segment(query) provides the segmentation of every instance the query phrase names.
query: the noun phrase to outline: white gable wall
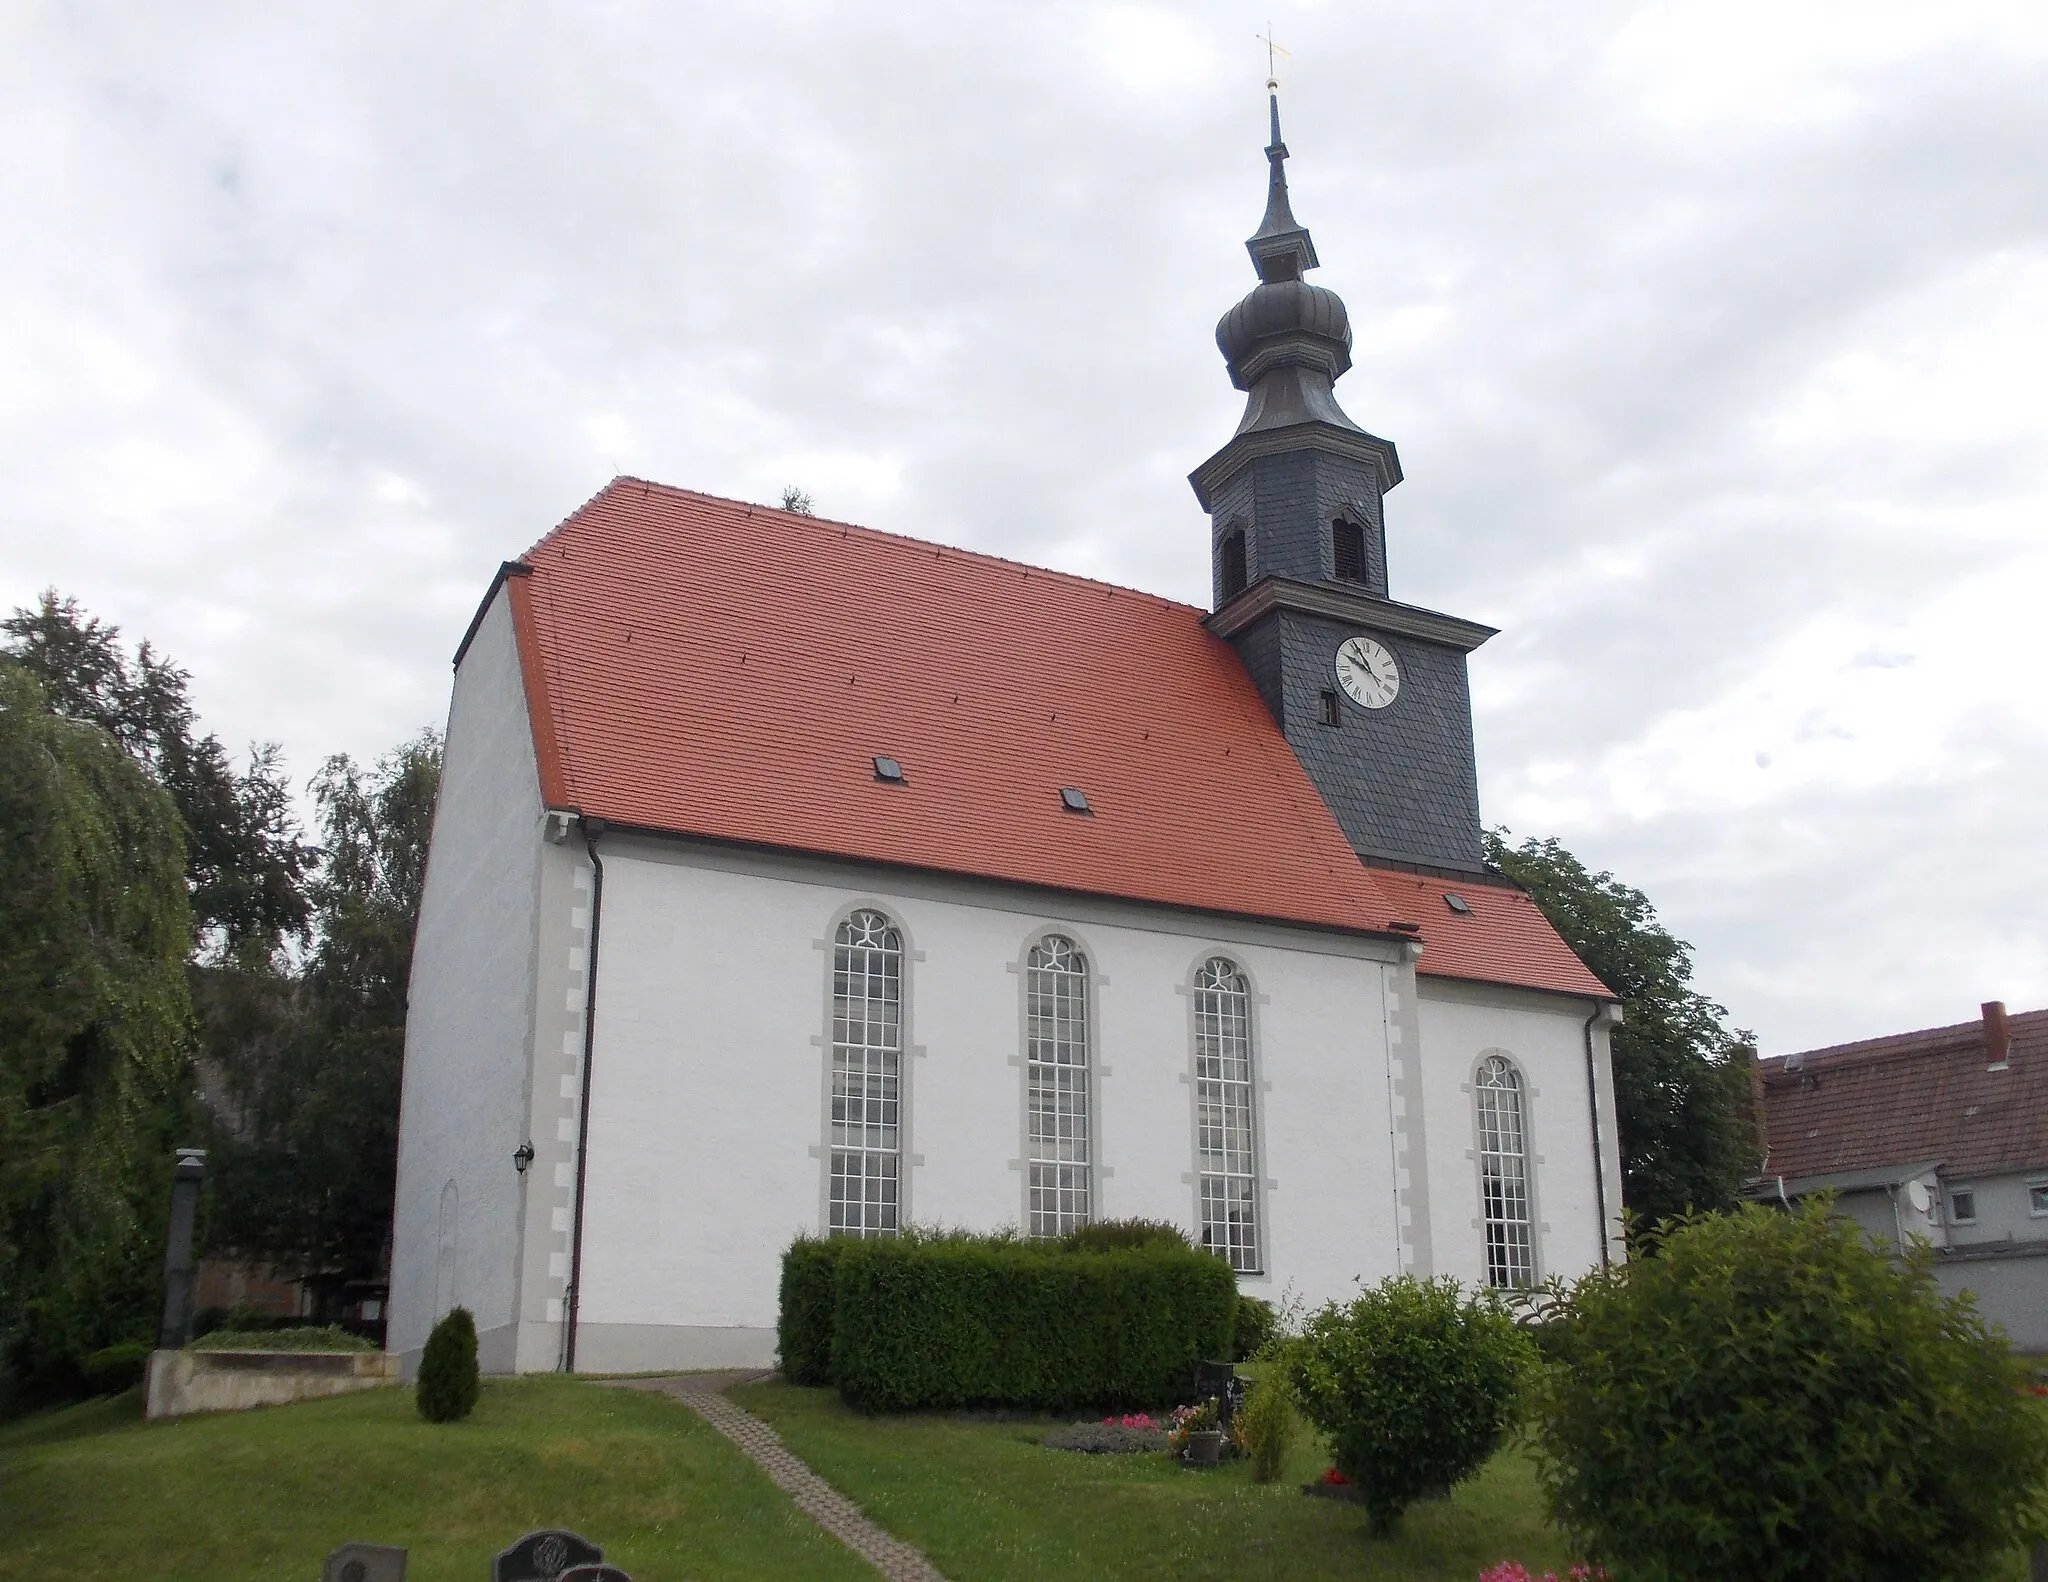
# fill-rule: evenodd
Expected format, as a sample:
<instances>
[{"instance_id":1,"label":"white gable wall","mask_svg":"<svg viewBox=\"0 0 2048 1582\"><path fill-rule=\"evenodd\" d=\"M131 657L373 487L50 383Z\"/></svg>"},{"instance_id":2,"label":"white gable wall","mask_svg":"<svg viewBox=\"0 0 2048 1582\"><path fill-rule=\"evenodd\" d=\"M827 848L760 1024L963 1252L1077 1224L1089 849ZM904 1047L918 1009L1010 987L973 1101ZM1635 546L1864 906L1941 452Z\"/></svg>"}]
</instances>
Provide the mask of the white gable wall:
<instances>
[{"instance_id":1,"label":"white gable wall","mask_svg":"<svg viewBox=\"0 0 2048 1582\"><path fill-rule=\"evenodd\" d=\"M1586 1028L1596 1002L1534 991L1423 976L1419 981L1426 1118L1430 1142L1428 1173L1434 1272L1479 1285L1486 1280L1473 1074L1484 1057L1495 1053L1509 1057L1523 1078L1524 1117L1532 1176L1538 1282L1557 1274L1569 1278L1599 1264L1601 1247L1601 1207L1595 1181ZM1594 1060L1606 1178L1607 1234L1615 1257L1621 1249L1619 1164L1605 1023L1594 1023Z\"/></svg>"},{"instance_id":2,"label":"white gable wall","mask_svg":"<svg viewBox=\"0 0 2048 1582\"><path fill-rule=\"evenodd\" d=\"M1396 1269L1385 979L1405 969L1401 944L1037 895L1010 886L859 871L849 864L749 856L686 843L610 839L607 843L578 1367L588 1371L771 1361L780 1253L794 1234L824 1223L829 943L835 923L857 904L882 908L906 933L908 1084L904 1213L913 1220L989 1228L1023 1219L1022 960L1042 932L1066 932L1087 953L1094 979L1097 1216L1162 1218L1196 1230L1191 1021L1186 989L1199 962L1222 951L1252 978L1268 1192L1264 1204L1269 1274L1242 1282L1255 1295L1295 1290L1315 1304Z\"/></svg>"},{"instance_id":3,"label":"white gable wall","mask_svg":"<svg viewBox=\"0 0 2048 1582\"><path fill-rule=\"evenodd\" d=\"M520 1263L521 1182L510 1161L527 1131L543 813L509 605L502 588L472 640L456 675L412 969L398 1148L388 1345L413 1365L432 1325L451 1305L468 1306L478 1324L482 1362L493 1371L512 1367L512 1317Z\"/></svg>"}]
</instances>

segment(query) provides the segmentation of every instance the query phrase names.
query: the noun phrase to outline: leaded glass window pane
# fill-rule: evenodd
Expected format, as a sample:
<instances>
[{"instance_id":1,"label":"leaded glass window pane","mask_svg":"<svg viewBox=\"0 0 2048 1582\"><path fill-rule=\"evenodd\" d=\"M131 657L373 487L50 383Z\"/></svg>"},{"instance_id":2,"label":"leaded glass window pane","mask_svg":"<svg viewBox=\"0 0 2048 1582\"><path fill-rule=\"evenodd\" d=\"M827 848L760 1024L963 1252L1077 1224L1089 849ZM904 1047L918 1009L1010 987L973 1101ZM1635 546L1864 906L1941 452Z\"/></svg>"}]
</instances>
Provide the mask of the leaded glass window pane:
<instances>
[{"instance_id":1,"label":"leaded glass window pane","mask_svg":"<svg viewBox=\"0 0 2048 1582\"><path fill-rule=\"evenodd\" d=\"M1026 989L1026 1119L1028 1159L1028 1235L1056 1238L1089 1221L1091 1211L1088 994L1087 961L1070 939L1049 935L1028 953Z\"/></svg>"},{"instance_id":2,"label":"leaded glass window pane","mask_svg":"<svg viewBox=\"0 0 2048 1582\"><path fill-rule=\"evenodd\" d=\"M1482 1063L1476 1081L1482 1202L1488 1284L1498 1288L1527 1289L1534 1284L1533 1229L1531 1219L1522 1084L1511 1062L1495 1055Z\"/></svg>"},{"instance_id":3,"label":"leaded glass window pane","mask_svg":"<svg viewBox=\"0 0 2048 1582\"><path fill-rule=\"evenodd\" d=\"M859 1235L890 1234L898 1229L898 1180L902 1050L901 1035L902 947L900 934L880 912L864 909L853 913L840 925L834 944L829 1216L829 1231Z\"/></svg>"},{"instance_id":4,"label":"leaded glass window pane","mask_svg":"<svg viewBox=\"0 0 2048 1582\"><path fill-rule=\"evenodd\" d=\"M1261 1268L1257 1216L1252 1042L1248 985L1233 963L1221 957L1207 961L1197 974L1194 992L1197 1138L1203 1244L1242 1272Z\"/></svg>"}]
</instances>

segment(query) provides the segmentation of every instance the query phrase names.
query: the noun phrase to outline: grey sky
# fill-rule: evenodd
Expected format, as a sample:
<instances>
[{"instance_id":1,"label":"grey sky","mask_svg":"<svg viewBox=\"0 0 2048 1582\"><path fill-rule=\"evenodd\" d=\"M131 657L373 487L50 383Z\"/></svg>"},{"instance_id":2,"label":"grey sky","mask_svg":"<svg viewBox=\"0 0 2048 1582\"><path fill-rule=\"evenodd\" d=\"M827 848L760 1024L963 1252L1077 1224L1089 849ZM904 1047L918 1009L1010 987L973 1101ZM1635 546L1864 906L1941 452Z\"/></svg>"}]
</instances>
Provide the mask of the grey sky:
<instances>
[{"instance_id":1,"label":"grey sky","mask_svg":"<svg viewBox=\"0 0 2048 1582\"><path fill-rule=\"evenodd\" d=\"M188 665L205 722L233 742L276 738L302 780L330 750L372 756L445 712L449 654L490 575L619 470L755 500L800 482L825 514L1205 600L1207 540L1184 475L1227 437L1239 411L1210 334L1252 277L1241 245L1263 206L1263 6L660 5L42 6L12 0L0 22L0 602L55 585ZM1981 998L2048 1004L2047 710L2038 647L2048 563L2048 10L2032 4L1275 5L1294 196L1358 336L1346 410L1399 445L1408 480L1387 502L1395 596L1505 627L1475 659L1483 807L1489 821L1549 835L1645 889L1697 951L1701 984L1776 1050L1969 1017Z\"/></svg>"}]
</instances>

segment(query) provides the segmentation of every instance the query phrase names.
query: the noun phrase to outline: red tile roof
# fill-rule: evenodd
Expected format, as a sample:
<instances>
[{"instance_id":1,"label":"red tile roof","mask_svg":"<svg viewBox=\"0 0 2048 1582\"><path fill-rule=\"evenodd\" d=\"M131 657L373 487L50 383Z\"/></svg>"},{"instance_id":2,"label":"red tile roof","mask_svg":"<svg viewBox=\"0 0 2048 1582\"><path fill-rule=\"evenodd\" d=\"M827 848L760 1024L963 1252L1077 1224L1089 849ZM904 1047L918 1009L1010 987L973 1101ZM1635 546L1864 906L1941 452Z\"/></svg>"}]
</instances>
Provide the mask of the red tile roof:
<instances>
[{"instance_id":1,"label":"red tile roof","mask_svg":"<svg viewBox=\"0 0 2048 1582\"><path fill-rule=\"evenodd\" d=\"M1579 960L1524 891L1508 885L1485 885L1380 869L1368 869L1390 906L1389 920L1417 923L1426 949L1418 970L1431 975L1519 985L1606 999L1614 994ZM1451 895L1463 900L1469 910L1461 915L1450 906Z\"/></svg>"},{"instance_id":2,"label":"red tile roof","mask_svg":"<svg viewBox=\"0 0 2048 1582\"><path fill-rule=\"evenodd\" d=\"M1765 1174L1790 1178L1941 1159L1950 1178L2048 1166L2048 1010L2010 1016L2008 1070L1990 1071L1981 1020L1759 1061L1768 1145Z\"/></svg>"},{"instance_id":3,"label":"red tile roof","mask_svg":"<svg viewBox=\"0 0 2048 1582\"><path fill-rule=\"evenodd\" d=\"M1434 917L1406 892L1412 876L1367 871L1359 862L1229 646L1202 627L1200 610L1123 588L898 536L619 478L537 544L509 585L546 801L624 826L843 856L1352 931L1385 932L1393 919L1423 922L1424 970L1580 994L1605 993L1518 893L1475 886L1475 918ZM907 784L877 782L874 756L900 760ZM1064 811L1059 790L1083 790L1093 814Z\"/></svg>"}]
</instances>

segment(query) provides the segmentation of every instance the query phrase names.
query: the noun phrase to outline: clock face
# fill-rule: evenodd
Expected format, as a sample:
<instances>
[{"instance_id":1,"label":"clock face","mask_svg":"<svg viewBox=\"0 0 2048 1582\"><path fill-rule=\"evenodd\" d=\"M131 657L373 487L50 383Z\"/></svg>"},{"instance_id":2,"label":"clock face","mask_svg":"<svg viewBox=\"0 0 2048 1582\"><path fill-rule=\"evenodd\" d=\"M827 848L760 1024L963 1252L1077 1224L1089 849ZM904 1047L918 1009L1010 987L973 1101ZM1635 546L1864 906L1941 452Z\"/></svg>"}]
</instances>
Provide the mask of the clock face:
<instances>
[{"instance_id":1,"label":"clock face","mask_svg":"<svg viewBox=\"0 0 2048 1582\"><path fill-rule=\"evenodd\" d=\"M1375 710L1388 707L1398 695L1401 679L1397 661L1388 649L1370 638L1353 637L1344 641L1337 650L1335 661L1336 674L1347 694L1362 707Z\"/></svg>"}]
</instances>

